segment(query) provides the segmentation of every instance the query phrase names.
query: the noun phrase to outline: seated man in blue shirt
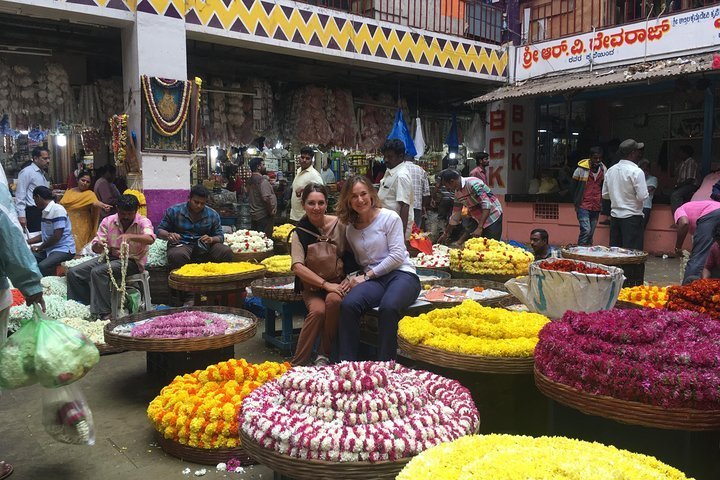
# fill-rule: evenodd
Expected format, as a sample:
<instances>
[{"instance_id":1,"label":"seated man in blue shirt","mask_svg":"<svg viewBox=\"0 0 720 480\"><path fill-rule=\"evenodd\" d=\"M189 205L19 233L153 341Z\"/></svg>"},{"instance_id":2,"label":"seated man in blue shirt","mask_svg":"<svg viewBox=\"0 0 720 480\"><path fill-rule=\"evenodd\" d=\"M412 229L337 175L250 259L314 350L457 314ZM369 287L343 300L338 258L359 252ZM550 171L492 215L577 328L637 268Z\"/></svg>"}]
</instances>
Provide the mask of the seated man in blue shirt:
<instances>
[{"instance_id":1,"label":"seated man in blue shirt","mask_svg":"<svg viewBox=\"0 0 720 480\"><path fill-rule=\"evenodd\" d=\"M209 193L207 189L199 184L191 188L187 203L179 203L169 208L157 228L157 237L168 241L167 259L171 270L177 269L188 263L207 262L230 262L233 258L233 254L229 246L224 244L224 237L219 214L214 210L206 205Z\"/></svg>"},{"instance_id":2,"label":"seated man in blue shirt","mask_svg":"<svg viewBox=\"0 0 720 480\"><path fill-rule=\"evenodd\" d=\"M35 256L42 276L51 276L56 275L56 270L58 265L75 257L76 249L75 242L72 232L72 227L66 210L62 205L55 203L53 193L48 187L38 186L33 189L33 199L35 204L41 211L41 234L26 241L32 245L31 249Z\"/></svg>"},{"instance_id":3,"label":"seated man in blue shirt","mask_svg":"<svg viewBox=\"0 0 720 480\"><path fill-rule=\"evenodd\" d=\"M533 252L535 260L542 260L550 258L560 258L561 256L559 250L549 245L549 233L544 229L539 228L532 230L530 238L530 246Z\"/></svg>"}]
</instances>

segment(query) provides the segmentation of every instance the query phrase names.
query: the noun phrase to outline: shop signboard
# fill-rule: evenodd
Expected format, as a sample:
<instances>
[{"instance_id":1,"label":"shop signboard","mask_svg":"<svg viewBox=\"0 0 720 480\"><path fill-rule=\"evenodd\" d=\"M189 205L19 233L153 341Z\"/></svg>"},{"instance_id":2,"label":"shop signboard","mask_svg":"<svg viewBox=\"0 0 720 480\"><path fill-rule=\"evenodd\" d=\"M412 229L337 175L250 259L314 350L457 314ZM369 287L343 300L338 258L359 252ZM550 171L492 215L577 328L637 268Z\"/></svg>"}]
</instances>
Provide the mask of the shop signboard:
<instances>
[{"instance_id":1,"label":"shop signboard","mask_svg":"<svg viewBox=\"0 0 720 480\"><path fill-rule=\"evenodd\" d=\"M646 59L658 59L711 49L720 45L720 6L716 6L709 8L678 13L674 15L654 18L646 21L609 28L566 38L517 47L515 58L515 80L519 81L550 73L575 70L626 63L632 63Z\"/></svg>"}]
</instances>

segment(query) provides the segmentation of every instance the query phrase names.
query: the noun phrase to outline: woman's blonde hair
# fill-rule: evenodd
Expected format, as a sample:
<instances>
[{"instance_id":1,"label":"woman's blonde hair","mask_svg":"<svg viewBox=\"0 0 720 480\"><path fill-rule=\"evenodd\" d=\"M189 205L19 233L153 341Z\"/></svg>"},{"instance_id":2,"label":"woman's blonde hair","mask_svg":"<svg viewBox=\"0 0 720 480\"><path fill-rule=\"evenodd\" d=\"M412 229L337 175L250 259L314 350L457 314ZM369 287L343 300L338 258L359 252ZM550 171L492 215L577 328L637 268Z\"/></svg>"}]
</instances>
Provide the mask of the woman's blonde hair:
<instances>
[{"instance_id":1,"label":"woman's blonde hair","mask_svg":"<svg viewBox=\"0 0 720 480\"><path fill-rule=\"evenodd\" d=\"M344 224L355 224L358 219L358 215L351 206L352 194L353 188L357 183L361 183L367 187L371 199L371 203L374 208L381 208L381 202L373 185L369 179L365 176L355 175L346 181L342 189L339 200L336 207L336 214L339 220Z\"/></svg>"}]
</instances>

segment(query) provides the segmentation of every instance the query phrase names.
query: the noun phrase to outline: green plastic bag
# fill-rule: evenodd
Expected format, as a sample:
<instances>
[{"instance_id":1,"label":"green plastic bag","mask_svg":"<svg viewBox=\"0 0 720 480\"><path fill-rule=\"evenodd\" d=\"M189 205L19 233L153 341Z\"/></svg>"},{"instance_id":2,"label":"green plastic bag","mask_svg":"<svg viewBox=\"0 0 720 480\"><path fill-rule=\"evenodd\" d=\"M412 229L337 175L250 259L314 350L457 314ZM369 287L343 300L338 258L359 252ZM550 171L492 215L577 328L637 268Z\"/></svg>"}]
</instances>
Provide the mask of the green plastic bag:
<instances>
[{"instance_id":1,"label":"green plastic bag","mask_svg":"<svg viewBox=\"0 0 720 480\"><path fill-rule=\"evenodd\" d=\"M24 320L18 330L5 341L0 347L0 389L16 389L37 383L34 359L36 347L36 337L38 324L34 319Z\"/></svg>"},{"instance_id":2,"label":"green plastic bag","mask_svg":"<svg viewBox=\"0 0 720 480\"><path fill-rule=\"evenodd\" d=\"M99 353L96 346L79 331L62 323L46 318L40 309L36 304L34 311L34 319L37 323L36 345L34 362L37 379L40 384L46 387L56 387L68 385L82 378L99 360Z\"/></svg>"}]
</instances>

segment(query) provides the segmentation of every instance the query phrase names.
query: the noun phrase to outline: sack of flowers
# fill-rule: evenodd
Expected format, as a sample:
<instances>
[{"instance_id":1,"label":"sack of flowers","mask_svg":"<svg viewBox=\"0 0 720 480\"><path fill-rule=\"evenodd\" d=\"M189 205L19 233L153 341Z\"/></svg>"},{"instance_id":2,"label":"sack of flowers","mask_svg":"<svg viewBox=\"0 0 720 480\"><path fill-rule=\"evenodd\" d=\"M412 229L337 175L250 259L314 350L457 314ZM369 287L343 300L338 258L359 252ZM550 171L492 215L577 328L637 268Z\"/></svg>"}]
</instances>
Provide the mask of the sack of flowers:
<instances>
[{"instance_id":1,"label":"sack of flowers","mask_svg":"<svg viewBox=\"0 0 720 480\"><path fill-rule=\"evenodd\" d=\"M670 429L701 430L720 428L720 370L716 367L720 353L720 323L712 321L708 316L694 312L651 309L615 309L595 313L567 312L560 321L548 323L540 332L539 342L535 350L536 383L542 392L560 402L590 413L624 422Z\"/></svg>"},{"instance_id":2,"label":"sack of flowers","mask_svg":"<svg viewBox=\"0 0 720 480\"><path fill-rule=\"evenodd\" d=\"M322 367L299 367L253 391L243 402L240 414L242 443L252 457L279 473L297 478L393 478L411 457L433 446L476 432L479 427L479 415L469 391L458 382L424 371L412 370L391 362L344 362L339 364Z\"/></svg>"},{"instance_id":3,"label":"sack of flowers","mask_svg":"<svg viewBox=\"0 0 720 480\"><path fill-rule=\"evenodd\" d=\"M450 249L450 271L476 275L481 275L490 277L501 276L510 276L527 275L528 267L533 260L533 255L524 249L512 246L504 242L485 238L474 238L467 241L461 249Z\"/></svg>"},{"instance_id":4,"label":"sack of flowers","mask_svg":"<svg viewBox=\"0 0 720 480\"><path fill-rule=\"evenodd\" d=\"M178 454L188 461L195 452L194 461L206 460L207 464L224 462L233 457L232 453L226 459L213 457L213 450L238 448L240 444L238 433L238 414L242 401L250 392L269 381L282 375L289 370L290 365L286 363L265 362L256 366L243 360L230 359L197 371L177 377L168 385L162 389L159 395L150 402L147 412L148 418L163 440L159 443L173 455ZM179 448L178 444L189 448ZM194 453L190 449L196 449Z\"/></svg>"},{"instance_id":5,"label":"sack of flowers","mask_svg":"<svg viewBox=\"0 0 720 480\"><path fill-rule=\"evenodd\" d=\"M533 365L533 353L538 340L538 332L550 319L537 313L519 312L512 312L502 308L485 307L472 300L466 300L461 305L451 308L434 310L416 317L405 317L399 322L398 337L400 348L412 358L433 364L462 370L492 373L532 373Z\"/></svg>"},{"instance_id":6,"label":"sack of flowers","mask_svg":"<svg viewBox=\"0 0 720 480\"><path fill-rule=\"evenodd\" d=\"M397 480L453 480L470 479L477 480L576 479L688 480L682 472L650 456L635 453L594 442L589 442L562 437L535 437L500 434L491 434L480 436L472 435L431 448L411 460L398 476Z\"/></svg>"},{"instance_id":7,"label":"sack of flowers","mask_svg":"<svg viewBox=\"0 0 720 480\"><path fill-rule=\"evenodd\" d=\"M720 320L720 279L701 279L684 286L673 286L668 288L668 297L667 308L671 310L690 310L708 314L711 317L716 320Z\"/></svg>"},{"instance_id":8,"label":"sack of flowers","mask_svg":"<svg viewBox=\"0 0 720 480\"><path fill-rule=\"evenodd\" d=\"M528 277L523 279L511 279L505 284L509 291L524 303L530 310L547 316L552 319L561 318L566 311L579 311L592 312L611 309L615 305L624 280L623 269L582 261L563 259L547 259L531 263Z\"/></svg>"}]
</instances>

